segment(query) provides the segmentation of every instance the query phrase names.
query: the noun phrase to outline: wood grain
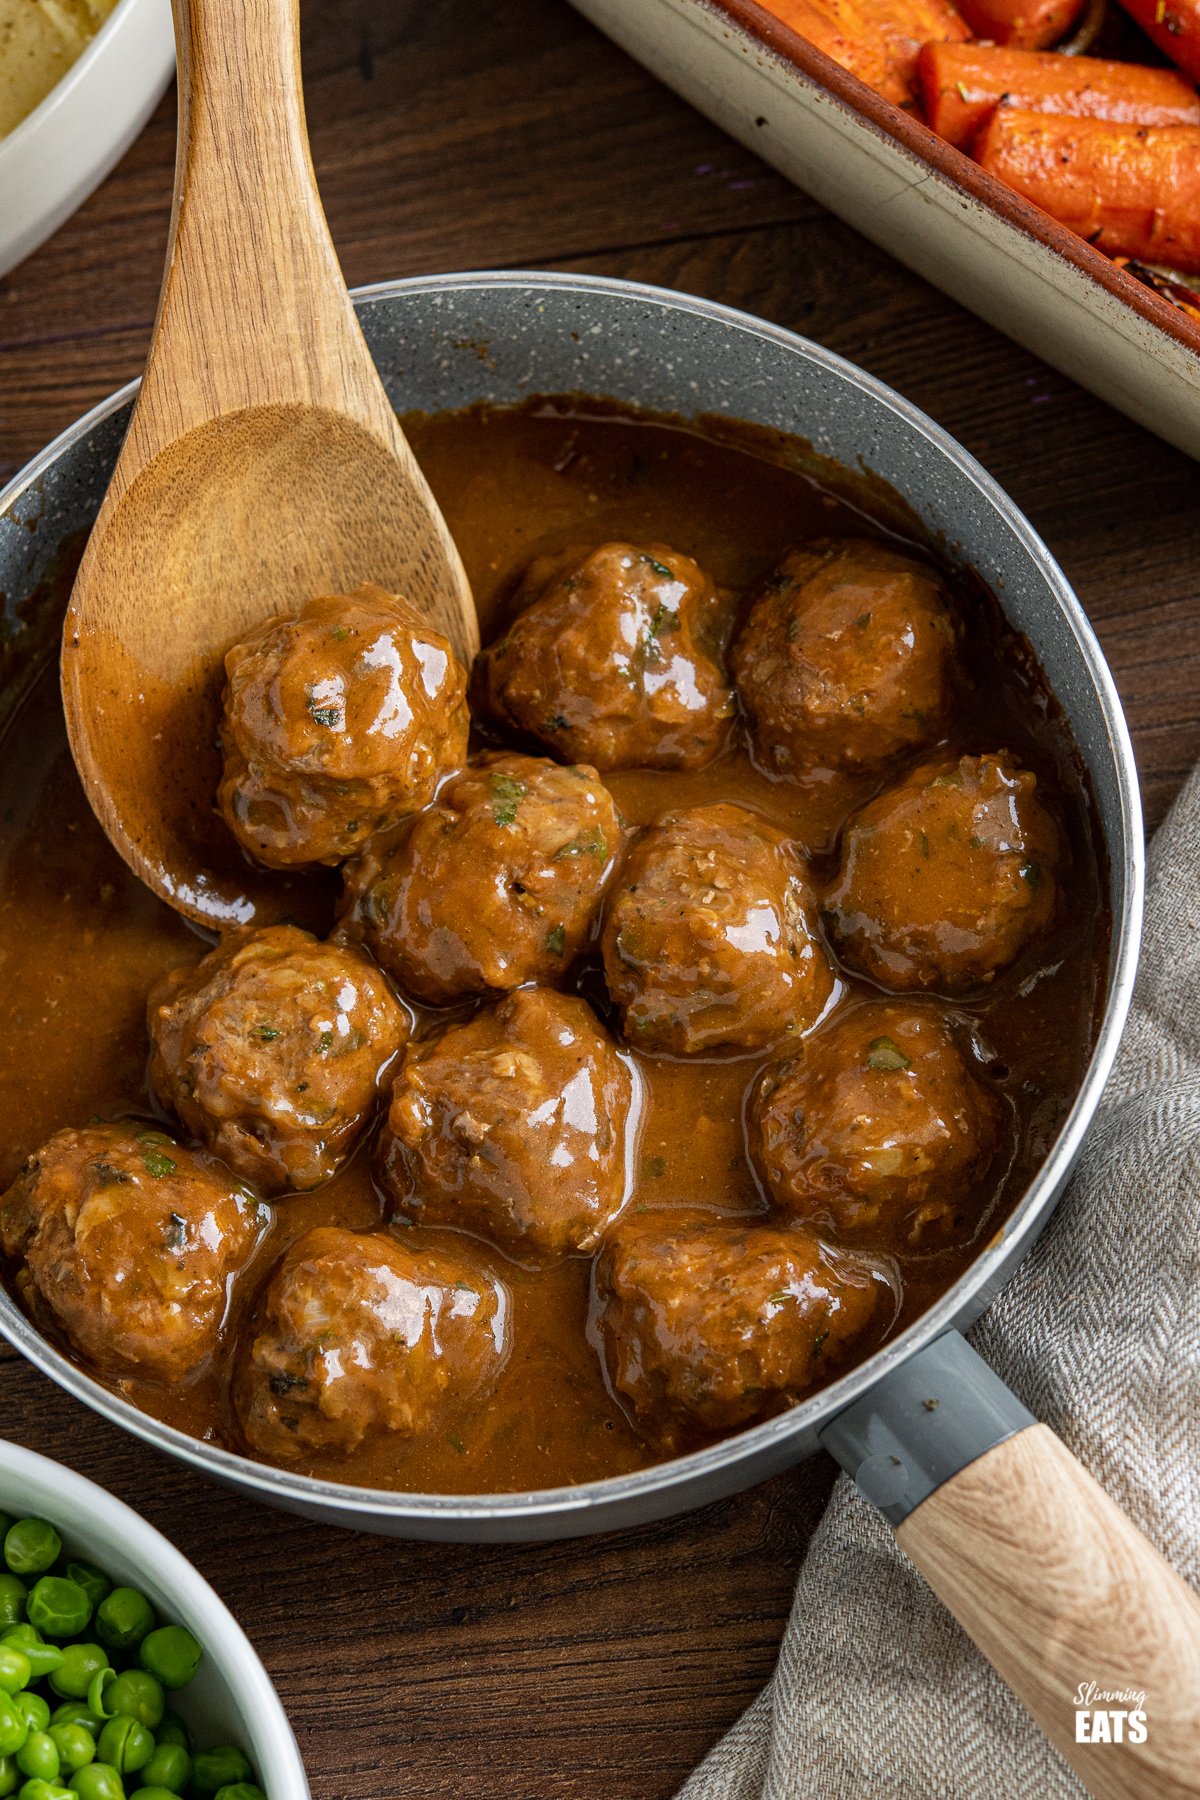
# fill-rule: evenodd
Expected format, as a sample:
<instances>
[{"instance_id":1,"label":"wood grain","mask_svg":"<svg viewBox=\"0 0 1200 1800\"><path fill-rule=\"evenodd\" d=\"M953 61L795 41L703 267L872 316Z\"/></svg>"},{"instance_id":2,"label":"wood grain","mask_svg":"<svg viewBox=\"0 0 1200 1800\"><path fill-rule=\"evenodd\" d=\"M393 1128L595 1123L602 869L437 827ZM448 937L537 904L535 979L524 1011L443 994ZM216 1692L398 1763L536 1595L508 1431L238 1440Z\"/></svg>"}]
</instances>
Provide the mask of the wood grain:
<instances>
[{"instance_id":1,"label":"wood grain","mask_svg":"<svg viewBox=\"0 0 1200 1800\"><path fill-rule=\"evenodd\" d=\"M712 1741L749 1704L772 1670L800 1559L833 1477L824 1459L691 1516L596 1540L536 1546L483 1547L410 1544L314 1526L209 1485L76 1406L0 1343L5 1436L76 1467L137 1508L192 1559L236 1613L274 1678L297 1733L316 1800L580 1800L665 1800Z\"/></svg>"},{"instance_id":2,"label":"wood grain","mask_svg":"<svg viewBox=\"0 0 1200 1800\"><path fill-rule=\"evenodd\" d=\"M218 758L196 752L216 740L225 651L265 621L292 610L296 596L351 592L368 582L403 595L427 615L468 665L479 645L478 621L462 561L374 366L345 287L315 185L306 132L299 55L299 0L173 0L181 98L178 163L164 279L146 368L131 422L70 597L63 637L62 683L68 735L91 805L116 848L140 878L172 906L207 926L269 922L290 905L227 844L211 813Z\"/></svg>"},{"instance_id":3,"label":"wood grain","mask_svg":"<svg viewBox=\"0 0 1200 1800\"><path fill-rule=\"evenodd\" d=\"M1036 1424L990 1450L924 1500L897 1530L898 1542L1098 1800L1188 1800L1196 1794L1197 1746L1200 1741L1200 1600L1047 1427ZM1079 1741L1077 1695L1094 1687L1102 1695L1097 1708L1143 1715L1144 1741L1122 1731L1122 1741ZM1090 1705L1086 1728L1089 1740L1096 1735Z\"/></svg>"},{"instance_id":4,"label":"wood grain","mask_svg":"<svg viewBox=\"0 0 1200 1800\"><path fill-rule=\"evenodd\" d=\"M1089 613L1114 671L1133 733L1149 827L1156 824L1200 753L1200 541L1195 512L1200 485L1197 466L962 310L834 219L821 219L564 261L561 266L638 278L724 300L799 331L881 377L948 429L1004 486L1046 540Z\"/></svg>"},{"instance_id":5,"label":"wood grain","mask_svg":"<svg viewBox=\"0 0 1200 1800\"><path fill-rule=\"evenodd\" d=\"M983 326L819 209L659 86L557 0L390 0L305 0L302 19L306 95L316 172L342 266L353 283L437 269L529 264L594 270L678 286L765 314L864 364L933 414L1009 488L1058 556L1097 624L1131 715L1151 818L1160 816L1200 749L1200 560L1196 467ZM0 1346L5 1435L79 1467L146 1512L197 1563L243 1620L281 1689L309 1765L315 1800L666 1800L708 1745L736 1718L770 1674L802 1551L832 1477L824 1459L691 1517L592 1542L494 1550L397 1544L306 1525L210 1487L93 1418ZM61 232L0 285L0 480L90 405L141 370L154 313L171 199L175 107L170 96L113 176Z\"/></svg>"}]
</instances>

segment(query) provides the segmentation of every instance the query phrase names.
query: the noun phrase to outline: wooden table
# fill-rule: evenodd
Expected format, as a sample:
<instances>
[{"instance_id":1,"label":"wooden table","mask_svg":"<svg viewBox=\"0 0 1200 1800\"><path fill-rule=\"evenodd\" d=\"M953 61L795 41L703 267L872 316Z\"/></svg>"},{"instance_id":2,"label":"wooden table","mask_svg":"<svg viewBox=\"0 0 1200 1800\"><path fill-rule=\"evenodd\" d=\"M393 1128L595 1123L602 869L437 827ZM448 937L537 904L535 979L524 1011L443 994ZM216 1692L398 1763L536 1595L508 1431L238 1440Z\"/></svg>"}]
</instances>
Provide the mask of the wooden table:
<instances>
[{"instance_id":1,"label":"wooden table","mask_svg":"<svg viewBox=\"0 0 1200 1800\"><path fill-rule=\"evenodd\" d=\"M515 265L611 273L705 294L791 326L867 367L933 415L982 460L1039 527L1084 600L1112 661L1134 727L1151 821L1156 823L1200 748L1200 532L1197 467L1042 366L865 243L660 87L557 0L305 0L305 64L315 160L335 239L351 284L418 272ZM0 1362L5 1434L100 1479L164 1530L212 1581L250 1632L294 1721L317 1800L465 1797L475 1800L656 1800L667 1795L770 1675L797 1568L832 1475L821 1462L685 1519L606 1539L528 1549L416 1546L319 1529L220 1492L99 1422L4 1350ZM175 103L170 96L122 165L80 214L0 287L0 482L77 415L140 370L154 309L171 194Z\"/></svg>"}]
</instances>

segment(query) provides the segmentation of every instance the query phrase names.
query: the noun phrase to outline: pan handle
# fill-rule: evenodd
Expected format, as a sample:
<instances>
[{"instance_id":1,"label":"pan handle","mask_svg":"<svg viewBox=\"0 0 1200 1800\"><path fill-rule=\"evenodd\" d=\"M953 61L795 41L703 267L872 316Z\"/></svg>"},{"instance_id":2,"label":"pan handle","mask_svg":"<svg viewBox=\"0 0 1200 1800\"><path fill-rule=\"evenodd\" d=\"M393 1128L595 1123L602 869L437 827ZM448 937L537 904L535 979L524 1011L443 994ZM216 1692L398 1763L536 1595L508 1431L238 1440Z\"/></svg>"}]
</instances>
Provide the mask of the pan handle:
<instances>
[{"instance_id":1,"label":"pan handle","mask_svg":"<svg viewBox=\"0 0 1200 1800\"><path fill-rule=\"evenodd\" d=\"M950 1331L893 1371L821 1431L821 1441L895 1527L899 1545L1098 1800L1194 1800L1200 1788L1200 1599L1049 1429L1037 1422L959 1333Z\"/></svg>"}]
</instances>

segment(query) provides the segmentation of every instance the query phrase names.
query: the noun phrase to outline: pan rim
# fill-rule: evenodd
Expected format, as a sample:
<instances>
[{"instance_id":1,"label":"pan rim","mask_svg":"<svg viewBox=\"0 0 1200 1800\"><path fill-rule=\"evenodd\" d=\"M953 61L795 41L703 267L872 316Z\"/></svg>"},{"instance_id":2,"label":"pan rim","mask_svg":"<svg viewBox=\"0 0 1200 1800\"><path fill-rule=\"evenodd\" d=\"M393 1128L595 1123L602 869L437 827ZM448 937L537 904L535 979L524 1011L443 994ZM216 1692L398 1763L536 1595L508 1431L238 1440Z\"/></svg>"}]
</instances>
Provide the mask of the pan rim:
<instances>
[{"instance_id":1,"label":"pan rim","mask_svg":"<svg viewBox=\"0 0 1200 1800\"><path fill-rule=\"evenodd\" d=\"M561 1521L564 1533L608 1528L616 1511L654 1517L698 1503L706 1481L747 1464L746 1480L723 1481L713 1495L754 1483L767 1460L776 1468L807 1454L804 1440L936 1337L977 1317L1001 1288L1051 1215L1101 1100L1132 1002L1143 911L1145 858L1140 795L1131 738L1111 672L1084 609L1042 538L995 480L950 434L889 386L823 346L736 308L670 289L610 277L529 270L486 270L384 281L351 290L359 310L383 299L501 289L602 295L713 321L814 362L894 415L976 487L1037 566L1069 628L1100 707L1119 797L1119 841L1107 843L1115 896L1107 995L1092 1057L1054 1145L1005 1224L935 1304L864 1362L794 1408L712 1445L628 1474L570 1486L509 1493L448 1495L345 1485L270 1466L194 1438L140 1411L86 1375L38 1333L0 1287L0 1334L43 1373L101 1417L201 1472L295 1510L342 1516L344 1524L368 1528L370 1518L429 1528L499 1528ZM136 379L97 404L61 433L0 491L1 516L65 453L137 394Z\"/></svg>"}]
</instances>

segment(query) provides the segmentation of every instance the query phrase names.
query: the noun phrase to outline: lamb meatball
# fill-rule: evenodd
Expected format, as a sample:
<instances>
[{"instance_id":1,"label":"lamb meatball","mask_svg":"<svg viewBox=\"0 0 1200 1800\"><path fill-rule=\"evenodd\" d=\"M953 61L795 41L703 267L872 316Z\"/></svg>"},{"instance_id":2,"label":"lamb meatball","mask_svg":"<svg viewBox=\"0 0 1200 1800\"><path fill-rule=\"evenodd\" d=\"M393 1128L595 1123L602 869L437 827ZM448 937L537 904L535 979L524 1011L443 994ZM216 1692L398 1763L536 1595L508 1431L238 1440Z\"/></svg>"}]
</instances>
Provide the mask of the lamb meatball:
<instances>
[{"instance_id":1,"label":"lamb meatball","mask_svg":"<svg viewBox=\"0 0 1200 1800\"><path fill-rule=\"evenodd\" d=\"M631 1228L622 1224L604 1247L596 1267L597 1319L610 1379L631 1408L641 1428L666 1451L683 1450L706 1435L733 1430L786 1409L840 1367L854 1345L875 1322L886 1323L885 1287L873 1273L836 1258L808 1232L771 1226L715 1224L664 1212Z\"/></svg>"},{"instance_id":2,"label":"lamb meatball","mask_svg":"<svg viewBox=\"0 0 1200 1800\"><path fill-rule=\"evenodd\" d=\"M980 756L941 756L925 762L869 804L845 828L838 874L826 898L825 918L847 963L885 987L902 991L934 989L953 996L991 981L1049 921L1055 909L1059 834L1036 796L1037 779L1002 752Z\"/></svg>"},{"instance_id":3,"label":"lamb meatball","mask_svg":"<svg viewBox=\"0 0 1200 1800\"><path fill-rule=\"evenodd\" d=\"M749 722L756 758L769 773L793 775L815 768L866 769L938 740L947 721L953 683L957 632L944 586L930 566L875 542L834 540L788 554L754 603L731 654L731 667Z\"/></svg>"},{"instance_id":4,"label":"lamb meatball","mask_svg":"<svg viewBox=\"0 0 1200 1800\"><path fill-rule=\"evenodd\" d=\"M155 987L148 1000L148 1025L153 1048L150 1077L158 1094L192 1132L242 1176L270 1194L309 1189L330 1178L347 1158L374 1111L385 1074L409 1034L410 1020L379 969L358 950L320 941L294 926L233 930L200 964L171 972Z\"/></svg>"},{"instance_id":5,"label":"lamb meatball","mask_svg":"<svg viewBox=\"0 0 1200 1800\"><path fill-rule=\"evenodd\" d=\"M523 590L524 607L505 636L483 652L477 666L477 685L485 706L498 721L538 739L564 760L589 762L601 771L634 766L687 771L704 766L725 744L735 705L721 659L722 604L710 580L692 560L665 546L609 543L590 550L574 549L533 563Z\"/></svg>"},{"instance_id":6,"label":"lamb meatball","mask_svg":"<svg viewBox=\"0 0 1200 1800\"><path fill-rule=\"evenodd\" d=\"M368 838L427 805L441 779L465 760L469 723L466 705L466 675L449 644L408 601L367 584L348 596L319 596L295 616L271 618L227 653L222 738L224 764L218 799L226 821L248 855L271 868L342 862Z\"/></svg>"},{"instance_id":7,"label":"lamb meatball","mask_svg":"<svg viewBox=\"0 0 1200 1800\"><path fill-rule=\"evenodd\" d=\"M470 1252L410 1246L387 1234L323 1227L311 1230L292 1245L259 1300L234 1381L235 1404L245 1435L255 1450L272 1460L291 1461L318 1453L348 1454L374 1434L415 1437L467 1400L500 1371L508 1349L508 1297L504 1287Z\"/></svg>"},{"instance_id":8,"label":"lamb meatball","mask_svg":"<svg viewBox=\"0 0 1200 1800\"><path fill-rule=\"evenodd\" d=\"M633 1094L632 1074L588 1006L580 999L538 988L524 989L431 1040L409 1045L396 1080L384 1140L384 1177L401 1211L419 1223L456 1226L488 1238L518 1259L553 1257L592 1249L623 1204L626 1188L626 1145Z\"/></svg>"},{"instance_id":9,"label":"lamb meatball","mask_svg":"<svg viewBox=\"0 0 1200 1800\"><path fill-rule=\"evenodd\" d=\"M555 981L591 939L598 907L624 837L615 802L591 767L561 767L547 759L492 752L443 788L436 804L420 816L396 843L371 854L347 874L349 902L375 955L409 994L433 1006L469 996L504 992L531 981Z\"/></svg>"},{"instance_id":10,"label":"lamb meatball","mask_svg":"<svg viewBox=\"0 0 1200 1800\"><path fill-rule=\"evenodd\" d=\"M152 1376L178 1385L199 1373L219 1348L231 1280L248 1262L270 1217L266 1205L243 1192L213 1158L178 1146L162 1132L127 1123L58 1131L27 1163L0 1202L0 1245L7 1257L22 1259L16 1283L32 1313L52 1319L86 1361L102 1374Z\"/></svg>"},{"instance_id":11,"label":"lamb meatball","mask_svg":"<svg viewBox=\"0 0 1200 1800\"><path fill-rule=\"evenodd\" d=\"M814 932L810 891L802 858L783 832L758 815L734 804L719 803L666 814L647 832L628 857L606 909L602 933L604 967L610 993L622 1010L626 1038L641 1050L686 1056L723 1048L750 1051L806 1031L817 1021L833 990L834 976Z\"/></svg>"},{"instance_id":12,"label":"lamb meatball","mask_svg":"<svg viewBox=\"0 0 1200 1800\"><path fill-rule=\"evenodd\" d=\"M795 1057L764 1072L753 1097L749 1119L752 1156L773 1202L783 1211L844 1239L870 1240L881 1233L898 1234L915 1250L967 1236L979 1217L977 1184L993 1161L1001 1136L1002 1111L999 1099L982 1084L967 1052L965 1027L927 1005L881 1000L840 1012L801 1047Z\"/></svg>"}]
</instances>

